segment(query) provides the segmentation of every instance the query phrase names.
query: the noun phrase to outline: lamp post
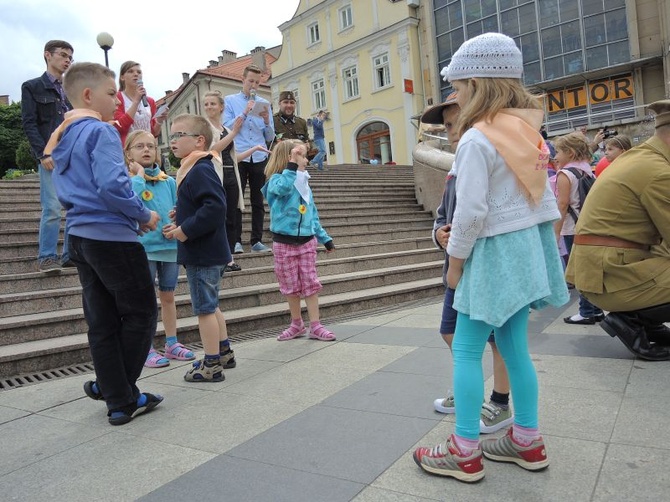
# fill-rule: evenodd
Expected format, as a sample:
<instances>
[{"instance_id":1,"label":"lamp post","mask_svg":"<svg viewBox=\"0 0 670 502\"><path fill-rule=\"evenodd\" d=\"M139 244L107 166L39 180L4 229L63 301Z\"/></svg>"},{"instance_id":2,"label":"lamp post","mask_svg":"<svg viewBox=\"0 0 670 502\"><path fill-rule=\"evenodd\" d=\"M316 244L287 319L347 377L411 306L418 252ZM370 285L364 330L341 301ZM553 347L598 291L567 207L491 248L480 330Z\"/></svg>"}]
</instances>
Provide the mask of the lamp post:
<instances>
[{"instance_id":1,"label":"lamp post","mask_svg":"<svg viewBox=\"0 0 670 502\"><path fill-rule=\"evenodd\" d=\"M102 32L97 35L96 40L100 47L104 51L105 59L105 66L109 68L108 59L108 52L112 47L114 43L114 39L108 32Z\"/></svg>"}]
</instances>

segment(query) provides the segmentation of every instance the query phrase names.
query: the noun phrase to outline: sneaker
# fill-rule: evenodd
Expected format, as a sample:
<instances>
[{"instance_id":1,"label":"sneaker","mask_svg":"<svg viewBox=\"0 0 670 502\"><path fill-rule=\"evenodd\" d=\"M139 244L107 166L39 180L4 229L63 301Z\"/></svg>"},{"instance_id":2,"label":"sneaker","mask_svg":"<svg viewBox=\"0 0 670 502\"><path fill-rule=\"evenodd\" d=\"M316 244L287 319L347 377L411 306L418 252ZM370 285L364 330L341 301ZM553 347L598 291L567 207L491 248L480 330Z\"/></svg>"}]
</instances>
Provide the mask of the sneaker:
<instances>
[{"instance_id":1,"label":"sneaker","mask_svg":"<svg viewBox=\"0 0 670 502\"><path fill-rule=\"evenodd\" d=\"M202 359L193 363L192 367L187 372L184 376L184 380L190 382L220 382L225 380L225 376L223 372L223 367L220 362L210 366L205 365L204 359Z\"/></svg>"},{"instance_id":2,"label":"sneaker","mask_svg":"<svg viewBox=\"0 0 670 502\"><path fill-rule=\"evenodd\" d=\"M260 241L251 246L251 251L254 252L272 252L271 248L267 247Z\"/></svg>"},{"instance_id":3,"label":"sneaker","mask_svg":"<svg viewBox=\"0 0 670 502\"><path fill-rule=\"evenodd\" d=\"M445 414L452 414L455 412L454 397L449 390L447 397L443 398L436 399L434 402L434 407L435 411Z\"/></svg>"},{"instance_id":4,"label":"sneaker","mask_svg":"<svg viewBox=\"0 0 670 502\"><path fill-rule=\"evenodd\" d=\"M490 460L502 462L512 462L527 470L534 471L538 471L546 468L549 464L544 443L542 437L535 440L528 446L523 446L517 443L513 437L513 428L510 427L506 435L499 439L490 439L482 440L480 444L483 451L483 455Z\"/></svg>"},{"instance_id":5,"label":"sneaker","mask_svg":"<svg viewBox=\"0 0 670 502\"><path fill-rule=\"evenodd\" d=\"M225 369L231 369L236 367L236 361L234 356L234 352L231 348L227 352L220 354L221 365Z\"/></svg>"},{"instance_id":6,"label":"sneaker","mask_svg":"<svg viewBox=\"0 0 670 502\"><path fill-rule=\"evenodd\" d=\"M426 448L422 447L418 448L414 451L413 457L416 464L425 471L437 475L451 477L461 481L471 483L481 480L485 474L484 467L482 461L482 453L481 449L474 450L470 455L466 456L459 455L458 450L454 445L454 439L452 434L445 444L439 444L432 448Z\"/></svg>"},{"instance_id":7,"label":"sneaker","mask_svg":"<svg viewBox=\"0 0 670 502\"><path fill-rule=\"evenodd\" d=\"M60 263L56 259L52 258L45 258L39 262L39 266L38 268L40 272L47 273L57 273L61 271L62 267Z\"/></svg>"},{"instance_id":8,"label":"sneaker","mask_svg":"<svg viewBox=\"0 0 670 502\"><path fill-rule=\"evenodd\" d=\"M237 242L234 247L233 254L242 254L244 253L244 249L241 243L239 242Z\"/></svg>"},{"instance_id":9,"label":"sneaker","mask_svg":"<svg viewBox=\"0 0 670 502\"><path fill-rule=\"evenodd\" d=\"M514 420L514 416L509 406L506 409L491 401L491 402L483 404L481 412L480 423L480 432L486 434L495 432L505 427L512 425Z\"/></svg>"}]
</instances>

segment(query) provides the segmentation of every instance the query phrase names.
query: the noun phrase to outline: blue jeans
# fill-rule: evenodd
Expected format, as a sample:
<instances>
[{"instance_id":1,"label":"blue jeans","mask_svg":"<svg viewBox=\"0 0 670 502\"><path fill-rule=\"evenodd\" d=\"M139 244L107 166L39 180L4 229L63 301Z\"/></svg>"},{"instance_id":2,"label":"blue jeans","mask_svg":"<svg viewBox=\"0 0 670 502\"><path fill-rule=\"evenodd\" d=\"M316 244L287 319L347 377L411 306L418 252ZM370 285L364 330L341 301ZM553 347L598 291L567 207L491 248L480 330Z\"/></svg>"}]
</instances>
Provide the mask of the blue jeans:
<instances>
[{"instance_id":1,"label":"blue jeans","mask_svg":"<svg viewBox=\"0 0 670 502\"><path fill-rule=\"evenodd\" d=\"M483 322L473 320L467 315L458 312L454 341L452 347L454 366L454 398L457 405L455 434L466 439L478 439L480 432L480 416L484 391L482 356L487 341L493 327ZM538 386L537 375L528 348L528 327L529 307L525 306L512 316L499 328L495 328L495 341L508 369L515 414L515 423L523 427L538 428Z\"/></svg>"},{"instance_id":2,"label":"blue jeans","mask_svg":"<svg viewBox=\"0 0 670 502\"><path fill-rule=\"evenodd\" d=\"M219 306L219 284L221 280L223 270L223 266L212 266L204 267L188 265L185 266L189 285L193 311L194 315L205 315L214 313Z\"/></svg>"},{"instance_id":3,"label":"blue jeans","mask_svg":"<svg viewBox=\"0 0 670 502\"><path fill-rule=\"evenodd\" d=\"M110 411L134 405L140 394L136 382L140 375L156 329L157 319L157 305L154 284L150 274L146 253L140 242L116 242L92 240L72 235L69 242L70 256L77 268L82 288L83 309L88 326L88 339L98 384Z\"/></svg>"},{"instance_id":4,"label":"blue jeans","mask_svg":"<svg viewBox=\"0 0 670 502\"><path fill-rule=\"evenodd\" d=\"M149 260L149 267L151 276L154 281L158 276L158 290L164 292L175 291L178 282L179 264L172 262L157 261Z\"/></svg>"},{"instance_id":5,"label":"blue jeans","mask_svg":"<svg viewBox=\"0 0 670 502\"><path fill-rule=\"evenodd\" d=\"M38 261L43 262L46 258L58 259L57 247L59 237L62 206L58 200L52 179L52 171L46 169L40 164L38 168L40 183L40 201L42 209L41 218L39 229L39 242ZM68 233L66 228L64 235L63 249L61 260L63 263L69 260L68 251Z\"/></svg>"},{"instance_id":6,"label":"blue jeans","mask_svg":"<svg viewBox=\"0 0 670 502\"><path fill-rule=\"evenodd\" d=\"M312 161L314 163L317 165L318 170L323 170L323 161L326 155L326 150L325 139L322 138L318 139L313 140L315 144L319 151Z\"/></svg>"}]
</instances>

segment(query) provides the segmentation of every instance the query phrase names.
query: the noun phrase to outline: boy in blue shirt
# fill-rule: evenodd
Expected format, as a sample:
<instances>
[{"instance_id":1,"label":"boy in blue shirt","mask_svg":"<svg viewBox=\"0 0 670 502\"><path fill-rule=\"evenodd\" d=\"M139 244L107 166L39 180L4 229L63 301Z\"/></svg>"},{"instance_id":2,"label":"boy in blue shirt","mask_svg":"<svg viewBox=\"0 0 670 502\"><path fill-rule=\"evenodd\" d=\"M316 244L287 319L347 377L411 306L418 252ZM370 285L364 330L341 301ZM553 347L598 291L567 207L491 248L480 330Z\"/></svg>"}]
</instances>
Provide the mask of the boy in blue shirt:
<instances>
[{"instance_id":1,"label":"boy in blue shirt","mask_svg":"<svg viewBox=\"0 0 670 502\"><path fill-rule=\"evenodd\" d=\"M111 425L121 425L129 422L139 414L153 409L163 400L161 396L140 392L136 385L155 331L157 319L157 304L146 255L137 234L155 229L160 218L156 212L148 210L131 189L118 133L110 123L118 103L113 71L96 63L72 64L65 76L63 85L74 109L66 113L64 122L55 130L45 149L45 154L51 153L55 164L53 181L58 198L67 212L70 258L76 265L81 283L84 314L88 325L88 338L97 380L86 382L83 390L93 399L106 401Z\"/></svg>"},{"instance_id":2,"label":"boy in blue shirt","mask_svg":"<svg viewBox=\"0 0 670 502\"><path fill-rule=\"evenodd\" d=\"M225 319L219 307L219 285L224 267L232 260L227 237L225 220L226 208L225 191L212 161L214 152L207 151L212 142L212 129L208 121L200 116L184 114L175 118L171 124L170 145L175 156L181 159L181 165L177 174L177 193L176 222L163 228L164 236L179 240L177 260L186 269L194 315L198 316L199 330L205 354L204 359L195 362L183 378L190 382L219 382L225 379L223 369L237 366L229 343Z\"/></svg>"}]
</instances>

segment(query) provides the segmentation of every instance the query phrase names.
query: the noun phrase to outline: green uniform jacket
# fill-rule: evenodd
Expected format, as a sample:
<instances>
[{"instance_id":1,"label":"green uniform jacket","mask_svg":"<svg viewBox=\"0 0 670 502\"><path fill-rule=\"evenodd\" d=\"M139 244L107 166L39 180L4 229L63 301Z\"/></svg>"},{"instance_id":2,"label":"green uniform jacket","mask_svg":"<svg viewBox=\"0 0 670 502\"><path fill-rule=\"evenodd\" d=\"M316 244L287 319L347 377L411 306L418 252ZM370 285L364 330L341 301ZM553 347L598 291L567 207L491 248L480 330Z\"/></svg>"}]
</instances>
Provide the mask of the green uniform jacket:
<instances>
[{"instance_id":1,"label":"green uniform jacket","mask_svg":"<svg viewBox=\"0 0 670 502\"><path fill-rule=\"evenodd\" d=\"M613 311L629 311L670 302L670 252L667 246L670 242L670 147L657 137L653 138L621 155L597 180L590 191L580 215L576 228L576 235L584 234L615 237L650 246L651 250L642 250L597 246L577 245L573 246L565 278L570 282L591 301L603 309Z\"/></svg>"},{"instance_id":2,"label":"green uniform jacket","mask_svg":"<svg viewBox=\"0 0 670 502\"><path fill-rule=\"evenodd\" d=\"M279 112L273 116L275 132L276 136L282 140L289 139L299 139L305 142L307 142L309 138L306 120L297 116L294 116L295 124L288 121L285 123L281 120Z\"/></svg>"}]
</instances>

